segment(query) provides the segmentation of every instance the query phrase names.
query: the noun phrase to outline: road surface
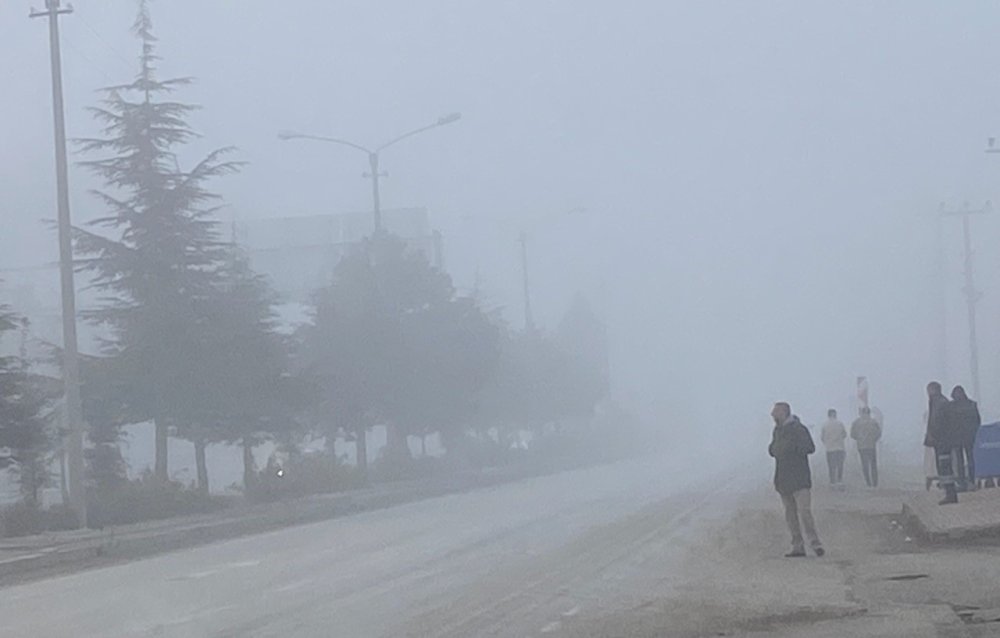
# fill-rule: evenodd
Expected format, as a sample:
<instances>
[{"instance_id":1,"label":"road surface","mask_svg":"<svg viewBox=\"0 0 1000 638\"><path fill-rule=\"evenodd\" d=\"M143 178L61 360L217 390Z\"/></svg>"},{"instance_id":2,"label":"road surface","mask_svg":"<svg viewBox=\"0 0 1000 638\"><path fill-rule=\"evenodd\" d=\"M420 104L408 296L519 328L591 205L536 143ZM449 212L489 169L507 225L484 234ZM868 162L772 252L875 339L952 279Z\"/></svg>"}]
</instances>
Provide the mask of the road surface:
<instances>
[{"instance_id":1,"label":"road surface","mask_svg":"<svg viewBox=\"0 0 1000 638\"><path fill-rule=\"evenodd\" d=\"M529 636L560 635L579 614L627 607L650 590L684 585L670 582L670 560L679 561L720 493L719 484L693 468L646 459L555 475L221 543L4 589L0 594L0 620L5 637L228 637ZM655 556L657 572L643 568Z\"/></svg>"}]
</instances>

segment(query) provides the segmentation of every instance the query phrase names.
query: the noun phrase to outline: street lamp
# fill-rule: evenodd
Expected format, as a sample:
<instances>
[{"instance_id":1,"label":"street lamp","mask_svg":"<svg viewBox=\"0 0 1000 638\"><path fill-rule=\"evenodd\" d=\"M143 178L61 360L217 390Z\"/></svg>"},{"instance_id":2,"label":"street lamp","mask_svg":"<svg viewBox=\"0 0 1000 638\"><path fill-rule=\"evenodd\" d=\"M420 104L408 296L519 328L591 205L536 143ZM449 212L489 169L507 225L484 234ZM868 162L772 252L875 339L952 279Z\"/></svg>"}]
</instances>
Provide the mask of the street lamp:
<instances>
[{"instance_id":1,"label":"street lamp","mask_svg":"<svg viewBox=\"0 0 1000 638\"><path fill-rule=\"evenodd\" d=\"M278 133L279 139L286 141L296 139L303 139L333 143L359 150L368 156L370 172L363 173L363 177L372 179L372 187L374 226L374 233L379 234L382 230L382 225L380 199L380 177L386 177L387 173L380 172L380 153L387 148L405 139L426 131L453 123L461 119L461 114L456 112L439 117L434 123L426 125L396 137L372 149L343 139L299 133L290 131L282 131Z\"/></svg>"}]
</instances>

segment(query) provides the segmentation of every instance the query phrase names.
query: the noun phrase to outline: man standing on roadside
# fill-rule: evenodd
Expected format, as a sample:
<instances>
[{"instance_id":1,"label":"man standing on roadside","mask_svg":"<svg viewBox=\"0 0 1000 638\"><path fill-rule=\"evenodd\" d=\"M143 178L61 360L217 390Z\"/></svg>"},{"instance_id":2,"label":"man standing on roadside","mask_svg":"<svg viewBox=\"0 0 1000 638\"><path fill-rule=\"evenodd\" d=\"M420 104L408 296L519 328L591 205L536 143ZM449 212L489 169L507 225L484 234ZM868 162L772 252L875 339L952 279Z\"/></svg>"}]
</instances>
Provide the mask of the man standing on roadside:
<instances>
[{"instance_id":1,"label":"man standing on roadside","mask_svg":"<svg viewBox=\"0 0 1000 638\"><path fill-rule=\"evenodd\" d=\"M956 471L961 487L968 490L974 490L976 486L976 479L974 459L974 450L977 433L981 425L981 418L977 403L969 398L962 385L956 385L952 391L951 396L952 400L949 407L949 418L952 426L959 438L960 443L956 455L957 464Z\"/></svg>"},{"instance_id":2,"label":"man standing on roadside","mask_svg":"<svg viewBox=\"0 0 1000 638\"><path fill-rule=\"evenodd\" d=\"M821 439L825 449L829 474L829 480L832 487L843 483L843 470L846 453L845 446L845 441L847 434L844 424L837 419L837 411L833 409L828 409L828 418L821 430Z\"/></svg>"},{"instance_id":3,"label":"man standing on roadside","mask_svg":"<svg viewBox=\"0 0 1000 638\"><path fill-rule=\"evenodd\" d=\"M868 487L878 487L877 450L877 444L881 436L881 428L879 424L872 416L869 407L862 407L859 416L852 424L851 437L856 443L861 461L864 478Z\"/></svg>"},{"instance_id":4,"label":"man standing on roadside","mask_svg":"<svg viewBox=\"0 0 1000 638\"><path fill-rule=\"evenodd\" d=\"M786 557L806 557L803 535L803 528L816 555L821 557L825 553L817 533L811 510L811 473L808 456L815 452L815 445L807 428L792 413L788 403L780 402L774 405L771 414L775 424L768 453L775 459L774 485L784 504L786 520L792 539L792 551Z\"/></svg>"},{"instance_id":5,"label":"man standing on roadside","mask_svg":"<svg viewBox=\"0 0 1000 638\"><path fill-rule=\"evenodd\" d=\"M941 505L958 503L954 458L957 449L962 443L960 434L956 432L950 418L950 401L943 395L941 383L934 381L927 384L927 392L929 400L928 409L927 429L924 442L924 446L934 448L939 485L945 490L945 497L940 503Z\"/></svg>"}]
</instances>

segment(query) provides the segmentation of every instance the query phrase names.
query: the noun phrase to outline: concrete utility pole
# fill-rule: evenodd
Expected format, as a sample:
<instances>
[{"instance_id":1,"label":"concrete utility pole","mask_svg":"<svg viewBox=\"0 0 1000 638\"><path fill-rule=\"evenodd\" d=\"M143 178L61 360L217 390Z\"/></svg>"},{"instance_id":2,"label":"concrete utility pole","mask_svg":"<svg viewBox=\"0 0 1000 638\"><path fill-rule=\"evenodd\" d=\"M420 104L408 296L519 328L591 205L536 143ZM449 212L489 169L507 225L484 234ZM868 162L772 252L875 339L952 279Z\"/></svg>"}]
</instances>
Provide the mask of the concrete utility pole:
<instances>
[{"instance_id":1,"label":"concrete utility pole","mask_svg":"<svg viewBox=\"0 0 1000 638\"><path fill-rule=\"evenodd\" d=\"M528 266L527 243L527 233L522 231L519 236L519 240L521 248L521 255L523 283L524 321L525 332L534 332L535 327L531 308Z\"/></svg>"},{"instance_id":2,"label":"concrete utility pole","mask_svg":"<svg viewBox=\"0 0 1000 638\"><path fill-rule=\"evenodd\" d=\"M59 16L73 12L71 5L62 9L60 0L46 0L46 11L31 11L30 18L47 17L49 25L57 187L58 235L60 255L60 269L62 304L63 344L63 371L66 429L66 444L68 455L68 485L70 505L82 526L87 526L86 500L84 491L83 422L80 389L71 221L68 186L68 173L59 27Z\"/></svg>"},{"instance_id":3,"label":"concrete utility pole","mask_svg":"<svg viewBox=\"0 0 1000 638\"><path fill-rule=\"evenodd\" d=\"M936 258L935 293L940 295L940 301L937 305L937 345L936 350L938 371L935 376L942 379L948 377L948 338L947 334L948 316L948 307L945 294L947 290L946 259L944 236L944 219L939 215L935 218L936 228Z\"/></svg>"},{"instance_id":4,"label":"concrete utility pole","mask_svg":"<svg viewBox=\"0 0 1000 638\"><path fill-rule=\"evenodd\" d=\"M382 220L380 198L380 177L388 177L388 173L381 172L379 165L379 156L378 152L370 152L369 156L370 172L363 173L363 177L372 179L373 203L373 215L374 231L376 234L382 231Z\"/></svg>"},{"instance_id":5,"label":"concrete utility pole","mask_svg":"<svg viewBox=\"0 0 1000 638\"><path fill-rule=\"evenodd\" d=\"M426 131L450 124L461 119L461 113L452 113L440 117L434 122L398 136L373 149L343 139L298 133L290 131L279 132L278 137L282 140L304 139L327 142L349 147L365 153L368 157L370 172L363 173L363 177L372 179L373 214L374 234L379 234L383 228L380 198L380 178L388 177L388 173L380 171L380 153L387 148L403 140Z\"/></svg>"},{"instance_id":6,"label":"concrete utility pole","mask_svg":"<svg viewBox=\"0 0 1000 638\"><path fill-rule=\"evenodd\" d=\"M962 291L966 297L968 317L968 325L970 356L970 369L974 395L977 401L982 401L979 368L976 322L976 305L983 295L976 289L974 277L974 255L971 244L970 216L975 215L988 214L991 210L991 203L987 201L984 206L978 209L971 209L967 203L963 205L961 209L950 211L941 206L941 215L947 217L961 216L963 227L964 261L964 275L965 283Z\"/></svg>"}]
</instances>

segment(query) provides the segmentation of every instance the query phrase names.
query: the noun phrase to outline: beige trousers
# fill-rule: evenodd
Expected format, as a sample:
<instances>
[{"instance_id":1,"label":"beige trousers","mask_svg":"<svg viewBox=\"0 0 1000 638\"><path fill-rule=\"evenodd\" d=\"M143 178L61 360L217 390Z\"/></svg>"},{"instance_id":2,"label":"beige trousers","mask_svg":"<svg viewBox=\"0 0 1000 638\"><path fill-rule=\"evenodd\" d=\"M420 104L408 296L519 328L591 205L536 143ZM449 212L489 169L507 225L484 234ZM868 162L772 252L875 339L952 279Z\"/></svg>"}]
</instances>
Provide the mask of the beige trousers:
<instances>
[{"instance_id":1,"label":"beige trousers","mask_svg":"<svg viewBox=\"0 0 1000 638\"><path fill-rule=\"evenodd\" d=\"M784 506L786 521L792 537L793 551L804 551L803 528L811 547L816 548L822 546L815 527L815 523L811 511L811 491L807 489L802 489L789 494L780 494Z\"/></svg>"}]
</instances>

